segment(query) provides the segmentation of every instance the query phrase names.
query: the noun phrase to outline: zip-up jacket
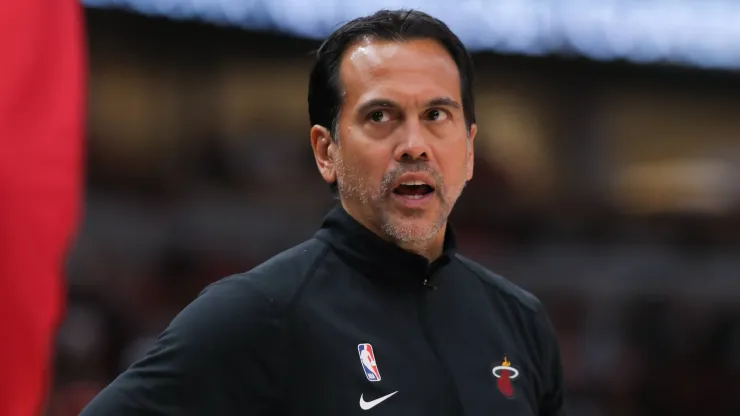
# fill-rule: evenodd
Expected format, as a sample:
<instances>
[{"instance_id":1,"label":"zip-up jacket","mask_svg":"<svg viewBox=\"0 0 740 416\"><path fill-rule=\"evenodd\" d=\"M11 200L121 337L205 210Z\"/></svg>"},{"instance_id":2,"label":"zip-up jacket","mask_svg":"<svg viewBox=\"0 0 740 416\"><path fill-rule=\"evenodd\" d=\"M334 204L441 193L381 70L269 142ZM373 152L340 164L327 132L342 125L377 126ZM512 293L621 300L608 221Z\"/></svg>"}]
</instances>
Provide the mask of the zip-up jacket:
<instances>
[{"instance_id":1,"label":"zip-up jacket","mask_svg":"<svg viewBox=\"0 0 740 416\"><path fill-rule=\"evenodd\" d=\"M83 412L82 416L155 415L340 415L430 416L435 415L564 415L564 399L561 364L554 330L540 302L532 295L456 252L453 230L447 228L443 255L434 262L387 242L361 225L339 206L328 215L315 237L278 255L246 273L228 277L209 286L172 321L149 352L102 391Z\"/></svg>"}]
</instances>

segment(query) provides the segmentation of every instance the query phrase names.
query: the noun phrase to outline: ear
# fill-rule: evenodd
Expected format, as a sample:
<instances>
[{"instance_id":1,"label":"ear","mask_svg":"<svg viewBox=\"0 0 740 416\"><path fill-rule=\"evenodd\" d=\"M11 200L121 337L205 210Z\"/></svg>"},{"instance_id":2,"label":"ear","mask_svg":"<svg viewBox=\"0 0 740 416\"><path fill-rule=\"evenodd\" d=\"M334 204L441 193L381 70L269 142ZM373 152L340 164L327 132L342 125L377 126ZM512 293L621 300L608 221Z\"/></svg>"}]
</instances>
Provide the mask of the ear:
<instances>
[{"instance_id":1,"label":"ear","mask_svg":"<svg viewBox=\"0 0 740 416\"><path fill-rule=\"evenodd\" d=\"M474 166L474 161L475 159L474 154L475 148L474 144L475 138L477 134L477 124L472 124L470 129L469 138L469 142L467 148L467 160L468 164L467 175L467 181L471 180L473 176Z\"/></svg>"},{"instance_id":2,"label":"ear","mask_svg":"<svg viewBox=\"0 0 740 416\"><path fill-rule=\"evenodd\" d=\"M336 145L328 129L319 125L314 125L311 129L310 133L311 139L311 143L318 169L324 180L328 183L336 182L337 178L335 167L334 155Z\"/></svg>"}]
</instances>

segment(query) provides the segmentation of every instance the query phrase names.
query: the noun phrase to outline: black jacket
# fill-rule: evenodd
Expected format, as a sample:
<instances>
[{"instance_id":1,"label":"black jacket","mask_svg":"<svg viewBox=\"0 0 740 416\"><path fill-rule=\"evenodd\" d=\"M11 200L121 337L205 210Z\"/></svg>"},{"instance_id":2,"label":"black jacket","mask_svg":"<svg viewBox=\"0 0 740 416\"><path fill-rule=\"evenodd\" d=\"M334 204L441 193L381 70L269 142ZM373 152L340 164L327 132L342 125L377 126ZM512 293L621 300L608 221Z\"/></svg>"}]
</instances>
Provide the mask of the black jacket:
<instances>
[{"instance_id":1,"label":"black jacket","mask_svg":"<svg viewBox=\"0 0 740 416\"><path fill-rule=\"evenodd\" d=\"M448 229L443 256L434 263L386 242L359 224L340 207L331 212L314 238L280 254L248 272L220 280L210 286L175 318L150 352L102 391L83 412L82 416L153 415L381 415L416 416L445 415L563 415L563 379L555 333L540 302L535 297L456 252L452 231Z\"/></svg>"}]
</instances>

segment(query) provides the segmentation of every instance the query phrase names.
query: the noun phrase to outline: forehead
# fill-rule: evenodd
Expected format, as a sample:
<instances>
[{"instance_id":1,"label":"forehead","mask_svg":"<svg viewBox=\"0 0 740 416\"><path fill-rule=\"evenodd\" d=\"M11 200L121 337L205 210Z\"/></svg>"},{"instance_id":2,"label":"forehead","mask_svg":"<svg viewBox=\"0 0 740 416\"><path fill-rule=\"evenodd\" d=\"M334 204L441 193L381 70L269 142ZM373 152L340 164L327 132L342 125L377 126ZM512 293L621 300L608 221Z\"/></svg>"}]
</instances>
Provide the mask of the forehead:
<instances>
[{"instance_id":1,"label":"forehead","mask_svg":"<svg viewBox=\"0 0 740 416\"><path fill-rule=\"evenodd\" d=\"M413 101L425 101L432 98L443 96L461 101L460 76L456 64L446 49L436 40L423 39L406 41L364 40L350 47L343 56L340 69L340 76L345 95L345 105L352 105L372 99L381 98L396 100L400 102Z\"/></svg>"}]
</instances>

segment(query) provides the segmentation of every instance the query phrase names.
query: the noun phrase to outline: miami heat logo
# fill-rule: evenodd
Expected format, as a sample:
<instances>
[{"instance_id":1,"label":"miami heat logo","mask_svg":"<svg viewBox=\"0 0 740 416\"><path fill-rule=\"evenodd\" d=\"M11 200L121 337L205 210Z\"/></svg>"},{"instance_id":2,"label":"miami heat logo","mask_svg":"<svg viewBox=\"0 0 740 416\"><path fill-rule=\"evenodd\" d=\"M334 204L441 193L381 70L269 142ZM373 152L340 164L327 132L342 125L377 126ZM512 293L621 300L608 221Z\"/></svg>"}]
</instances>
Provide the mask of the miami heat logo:
<instances>
[{"instance_id":1,"label":"miami heat logo","mask_svg":"<svg viewBox=\"0 0 740 416\"><path fill-rule=\"evenodd\" d=\"M501 393L508 398L513 398L514 394L514 389L511 381L519 376L519 371L513 367L506 356L501 365L493 368L492 372L495 377L498 378L497 385Z\"/></svg>"}]
</instances>

